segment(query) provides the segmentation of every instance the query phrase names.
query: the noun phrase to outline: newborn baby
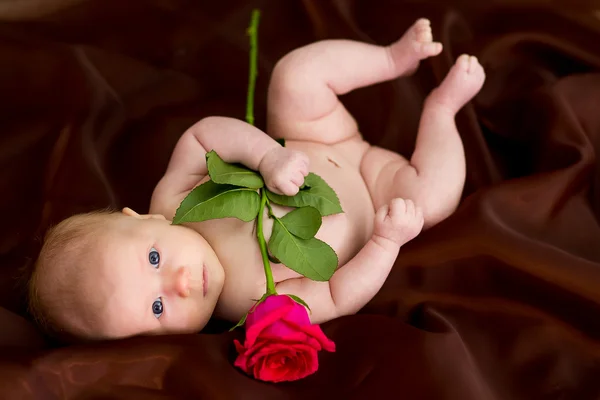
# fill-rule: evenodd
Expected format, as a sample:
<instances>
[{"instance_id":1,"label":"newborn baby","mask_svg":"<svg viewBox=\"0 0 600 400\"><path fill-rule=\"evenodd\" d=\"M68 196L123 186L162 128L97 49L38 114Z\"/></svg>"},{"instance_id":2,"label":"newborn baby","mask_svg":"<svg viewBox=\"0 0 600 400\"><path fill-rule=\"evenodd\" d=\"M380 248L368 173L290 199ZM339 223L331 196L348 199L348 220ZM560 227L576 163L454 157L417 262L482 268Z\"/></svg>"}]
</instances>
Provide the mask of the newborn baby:
<instances>
[{"instance_id":1,"label":"newborn baby","mask_svg":"<svg viewBox=\"0 0 600 400\"><path fill-rule=\"evenodd\" d=\"M359 311L380 290L402 246L421 232L449 216L459 204L465 178L464 150L454 120L456 112L480 90L486 75L474 56L461 55L438 88L431 93L425 102L414 152L410 161L391 151L369 145L361 137L356 122L336 97L356 89L412 73L423 59L441 53L441 43L433 42L429 20L419 19L397 42L385 47L344 40L327 40L308 45L286 55L275 67L268 90L268 134L244 122L230 118L210 117L200 121L183 133L174 150L166 172L154 190L148 215L140 215L127 207L121 212L96 212L70 217L49 231L30 282L31 313L52 333L82 339L111 339L143 334L187 333L200 331L213 315L236 323L265 292L265 277L254 224L230 218L173 226L170 221L179 205L194 187L208 180L205 154L212 149L229 164L238 162L261 173L270 191L295 196L309 171L321 176L336 192L345 213L326 216L316 237L328 243L338 255L339 267L329 282L313 282L281 264L271 264L277 293L298 295L311 306L310 321L319 323ZM273 221L263 215L265 238L268 242ZM290 210L273 204L274 215L281 216ZM284 148L276 138L286 139Z\"/></svg>"}]
</instances>

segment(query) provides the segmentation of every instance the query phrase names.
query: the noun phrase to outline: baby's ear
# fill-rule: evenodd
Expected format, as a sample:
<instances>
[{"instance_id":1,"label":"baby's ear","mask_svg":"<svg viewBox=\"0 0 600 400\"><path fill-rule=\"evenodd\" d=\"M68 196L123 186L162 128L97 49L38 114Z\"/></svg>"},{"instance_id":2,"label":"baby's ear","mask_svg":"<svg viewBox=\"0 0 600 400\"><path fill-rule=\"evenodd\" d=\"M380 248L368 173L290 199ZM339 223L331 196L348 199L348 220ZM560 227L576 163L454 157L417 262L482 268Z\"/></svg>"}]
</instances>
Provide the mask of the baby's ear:
<instances>
[{"instance_id":1,"label":"baby's ear","mask_svg":"<svg viewBox=\"0 0 600 400\"><path fill-rule=\"evenodd\" d=\"M136 218L140 218L141 216L136 212L130 208L128 207L126 207L122 209L122 213L127 216L135 217Z\"/></svg>"},{"instance_id":2,"label":"baby's ear","mask_svg":"<svg viewBox=\"0 0 600 400\"><path fill-rule=\"evenodd\" d=\"M159 214L145 214L141 215L136 212L130 208L129 207L125 207L122 211L123 214L129 216L134 217L140 219L155 219L166 220L166 219L163 215Z\"/></svg>"}]
</instances>

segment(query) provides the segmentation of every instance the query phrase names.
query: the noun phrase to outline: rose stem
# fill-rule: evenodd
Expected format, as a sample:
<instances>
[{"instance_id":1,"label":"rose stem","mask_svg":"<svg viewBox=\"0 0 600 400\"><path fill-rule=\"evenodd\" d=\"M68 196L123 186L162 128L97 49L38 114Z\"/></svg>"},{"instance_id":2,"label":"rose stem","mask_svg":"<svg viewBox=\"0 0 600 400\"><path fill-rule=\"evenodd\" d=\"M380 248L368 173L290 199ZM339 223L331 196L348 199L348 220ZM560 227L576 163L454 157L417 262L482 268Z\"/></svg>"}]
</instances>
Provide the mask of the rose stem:
<instances>
[{"instance_id":1,"label":"rose stem","mask_svg":"<svg viewBox=\"0 0 600 400\"><path fill-rule=\"evenodd\" d=\"M257 36L260 13L260 10L254 9L252 13L251 22L250 26L247 31L250 37L250 57L249 80L247 97L246 120L250 125L254 125L254 98L255 84L257 73ZM261 199L257 221L257 235L266 277L266 295L272 295L276 294L273 277L267 252L267 248L263 233L263 219L265 206L268 202L265 190L260 188Z\"/></svg>"},{"instance_id":2,"label":"rose stem","mask_svg":"<svg viewBox=\"0 0 600 400\"><path fill-rule=\"evenodd\" d=\"M254 125L254 117L253 113L254 109L254 98L255 84L257 73L257 35L260 13L259 9L253 9L251 19L251 24L247 31L250 37L250 57L249 80L247 98L246 119L249 124Z\"/></svg>"},{"instance_id":3,"label":"rose stem","mask_svg":"<svg viewBox=\"0 0 600 400\"><path fill-rule=\"evenodd\" d=\"M276 292L269 260L267 252L267 248L263 233L263 217L265 206L268 200L265 191L261 189L261 201L258 214L257 221L257 236L258 240L264 267L266 278L266 295L273 295L277 294Z\"/></svg>"}]
</instances>

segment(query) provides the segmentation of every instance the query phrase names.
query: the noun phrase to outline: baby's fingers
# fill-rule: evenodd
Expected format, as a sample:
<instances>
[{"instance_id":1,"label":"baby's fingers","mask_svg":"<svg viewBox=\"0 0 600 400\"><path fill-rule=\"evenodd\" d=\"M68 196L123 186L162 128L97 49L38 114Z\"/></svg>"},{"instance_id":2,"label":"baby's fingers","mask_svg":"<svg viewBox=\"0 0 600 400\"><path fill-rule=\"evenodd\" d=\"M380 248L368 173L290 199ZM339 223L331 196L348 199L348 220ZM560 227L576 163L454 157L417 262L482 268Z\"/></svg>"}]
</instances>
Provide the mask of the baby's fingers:
<instances>
[{"instance_id":1,"label":"baby's fingers","mask_svg":"<svg viewBox=\"0 0 600 400\"><path fill-rule=\"evenodd\" d=\"M306 177L309 173L309 161L307 157L303 161L301 165L301 169L300 170L303 176Z\"/></svg>"},{"instance_id":2,"label":"baby's fingers","mask_svg":"<svg viewBox=\"0 0 600 400\"><path fill-rule=\"evenodd\" d=\"M292 175L291 182L295 185L299 187L304 183L304 176L301 172L297 172Z\"/></svg>"},{"instance_id":3,"label":"baby's fingers","mask_svg":"<svg viewBox=\"0 0 600 400\"><path fill-rule=\"evenodd\" d=\"M375 217L376 222L384 222L385 219L388 215L389 209L389 205L387 204L383 204L377 211Z\"/></svg>"},{"instance_id":4,"label":"baby's fingers","mask_svg":"<svg viewBox=\"0 0 600 400\"><path fill-rule=\"evenodd\" d=\"M299 190L299 185L296 184L291 181L286 181L288 182L283 182L278 185L277 186L281 194L288 196L293 196L297 194Z\"/></svg>"},{"instance_id":5,"label":"baby's fingers","mask_svg":"<svg viewBox=\"0 0 600 400\"><path fill-rule=\"evenodd\" d=\"M404 201L406 200L399 198L395 198L397 199L393 199L390 203L390 216L393 218L398 218L402 216L407 214L408 209L409 205L408 202L410 201Z\"/></svg>"},{"instance_id":6,"label":"baby's fingers","mask_svg":"<svg viewBox=\"0 0 600 400\"><path fill-rule=\"evenodd\" d=\"M406 210L406 214L411 216L415 215L415 207L416 207L413 201L409 199L407 199L405 200Z\"/></svg>"},{"instance_id":7,"label":"baby's fingers","mask_svg":"<svg viewBox=\"0 0 600 400\"><path fill-rule=\"evenodd\" d=\"M421 208L417 206L416 209L416 216L417 220L421 222L422 225L424 221L424 219L423 212Z\"/></svg>"}]
</instances>

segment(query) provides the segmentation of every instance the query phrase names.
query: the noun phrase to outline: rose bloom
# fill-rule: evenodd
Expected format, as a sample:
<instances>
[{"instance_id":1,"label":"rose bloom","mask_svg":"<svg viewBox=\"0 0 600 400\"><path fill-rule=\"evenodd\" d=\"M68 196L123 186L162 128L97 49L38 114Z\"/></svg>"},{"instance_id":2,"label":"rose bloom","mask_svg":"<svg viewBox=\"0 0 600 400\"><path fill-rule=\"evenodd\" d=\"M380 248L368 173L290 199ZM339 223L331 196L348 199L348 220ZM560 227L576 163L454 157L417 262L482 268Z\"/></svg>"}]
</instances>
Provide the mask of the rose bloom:
<instances>
[{"instance_id":1,"label":"rose bloom","mask_svg":"<svg viewBox=\"0 0 600 400\"><path fill-rule=\"evenodd\" d=\"M246 337L243 346L238 340L234 341L238 354L234 364L242 370L260 380L274 382L291 381L303 378L317 371L318 367L318 351L323 349L330 352L335 351L335 344L325 336L319 325L311 324L305 307L297 303L286 295L272 295L267 298L249 313L245 322Z\"/></svg>"}]
</instances>

